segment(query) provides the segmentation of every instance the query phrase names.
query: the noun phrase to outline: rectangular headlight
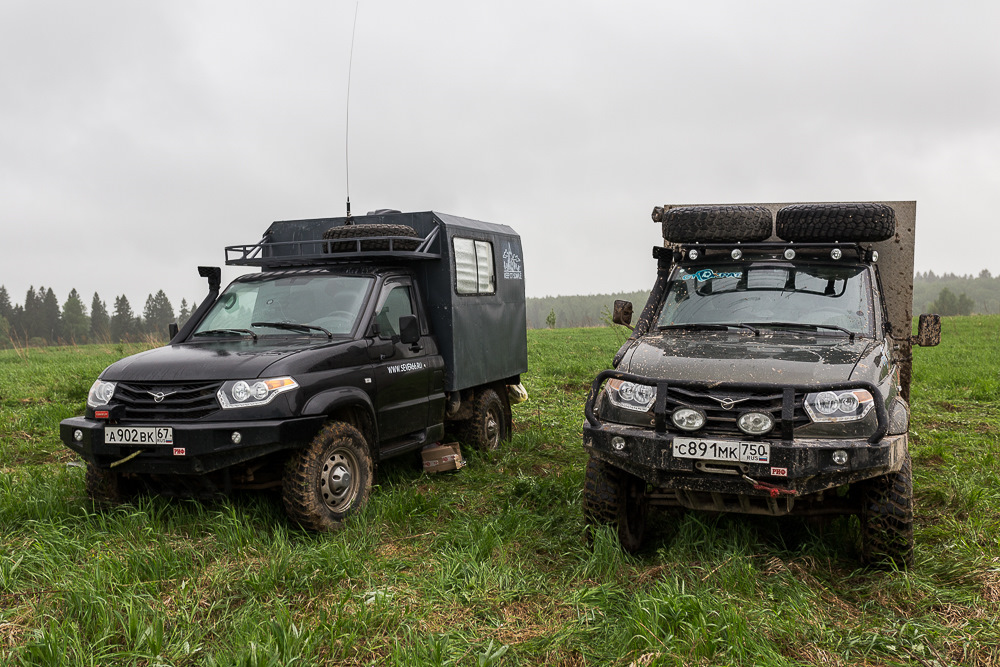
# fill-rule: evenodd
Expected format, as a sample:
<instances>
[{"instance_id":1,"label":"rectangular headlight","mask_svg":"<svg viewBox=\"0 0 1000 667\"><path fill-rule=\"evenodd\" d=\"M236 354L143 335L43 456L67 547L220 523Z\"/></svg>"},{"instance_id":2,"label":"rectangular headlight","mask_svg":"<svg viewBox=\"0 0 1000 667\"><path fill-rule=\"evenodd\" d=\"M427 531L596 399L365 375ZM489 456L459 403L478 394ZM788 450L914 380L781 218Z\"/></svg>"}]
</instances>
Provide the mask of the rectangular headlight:
<instances>
[{"instance_id":1,"label":"rectangular headlight","mask_svg":"<svg viewBox=\"0 0 1000 667\"><path fill-rule=\"evenodd\" d=\"M827 391L807 394L804 403L804 407L811 420L818 423L827 422L846 422L862 420L874 406L874 399L869 391L862 389L848 389L850 390Z\"/></svg>"}]
</instances>

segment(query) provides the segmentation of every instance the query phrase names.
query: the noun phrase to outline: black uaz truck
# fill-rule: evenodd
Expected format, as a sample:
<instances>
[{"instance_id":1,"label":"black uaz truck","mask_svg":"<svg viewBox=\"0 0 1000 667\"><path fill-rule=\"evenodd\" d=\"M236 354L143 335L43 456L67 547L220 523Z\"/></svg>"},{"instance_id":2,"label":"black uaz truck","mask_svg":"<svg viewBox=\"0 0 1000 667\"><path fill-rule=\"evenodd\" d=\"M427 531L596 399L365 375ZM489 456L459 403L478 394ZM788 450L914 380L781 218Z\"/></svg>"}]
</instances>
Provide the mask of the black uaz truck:
<instances>
[{"instance_id":1,"label":"black uaz truck","mask_svg":"<svg viewBox=\"0 0 1000 667\"><path fill-rule=\"evenodd\" d=\"M853 514L860 517L862 553L867 560L908 565L912 559L912 480L908 442L911 345L936 345L940 337L940 318L921 315L918 336L911 336L911 317L915 204L911 202L731 206L668 206L654 208L653 220L661 223L665 245L653 248L658 267L656 282L633 332L614 358L613 367L596 377L585 408L584 444L589 453L584 492L584 509L588 522L612 524L626 550L640 548L649 507L779 516ZM633 305L617 301L613 321L629 326Z\"/></svg>"},{"instance_id":2,"label":"black uaz truck","mask_svg":"<svg viewBox=\"0 0 1000 667\"><path fill-rule=\"evenodd\" d=\"M528 364L521 240L512 228L439 213L377 212L366 216L273 222L258 243L226 248L226 264L261 268L236 279L220 294L220 269L199 267L210 286L207 298L168 345L122 359L105 369L90 391L85 416L62 421L60 438L87 461L86 488L94 499L115 500L139 489L185 495L280 487L287 514L307 528L329 531L367 500L376 463L443 439L447 424L469 445L495 449L512 432L508 386L517 385Z\"/></svg>"}]
</instances>

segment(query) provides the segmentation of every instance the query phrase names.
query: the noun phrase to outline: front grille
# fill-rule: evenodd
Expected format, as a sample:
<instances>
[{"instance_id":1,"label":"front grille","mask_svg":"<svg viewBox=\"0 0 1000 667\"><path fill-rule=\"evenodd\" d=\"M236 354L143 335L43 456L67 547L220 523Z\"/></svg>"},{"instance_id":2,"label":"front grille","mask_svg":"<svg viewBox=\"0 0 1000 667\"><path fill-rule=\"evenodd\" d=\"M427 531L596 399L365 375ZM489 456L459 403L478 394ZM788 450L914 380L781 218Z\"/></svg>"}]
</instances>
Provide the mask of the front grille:
<instances>
[{"instance_id":1,"label":"front grille","mask_svg":"<svg viewBox=\"0 0 1000 667\"><path fill-rule=\"evenodd\" d=\"M698 408L705 412L707 419L705 430L714 433L738 435L742 437L747 437L737 428L737 419L743 412L754 411L767 412L772 416L776 425L774 430L779 432L782 416L783 395L781 391L767 390L757 391L715 390L698 387L673 385L668 387L666 398L666 417L669 429L673 430L672 424L669 424L669 414L679 407L687 407ZM809 423L809 419L803 407L804 393L796 392L794 402L793 428Z\"/></svg>"},{"instance_id":2,"label":"front grille","mask_svg":"<svg viewBox=\"0 0 1000 667\"><path fill-rule=\"evenodd\" d=\"M183 420L195 420L211 414L220 409L216 395L221 386L220 382L212 382L177 384L129 384L119 382L116 387L113 400L125 406L125 419L148 421ZM155 397L161 397L159 403Z\"/></svg>"}]
</instances>

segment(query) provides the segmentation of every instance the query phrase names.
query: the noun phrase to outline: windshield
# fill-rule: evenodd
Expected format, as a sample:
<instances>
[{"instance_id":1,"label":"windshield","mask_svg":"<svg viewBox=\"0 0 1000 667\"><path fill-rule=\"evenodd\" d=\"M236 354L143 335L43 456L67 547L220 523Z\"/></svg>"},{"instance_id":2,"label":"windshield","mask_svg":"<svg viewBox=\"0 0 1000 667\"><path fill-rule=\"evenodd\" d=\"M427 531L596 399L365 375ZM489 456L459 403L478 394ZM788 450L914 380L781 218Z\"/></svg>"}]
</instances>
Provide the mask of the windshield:
<instances>
[{"instance_id":1,"label":"windshield","mask_svg":"<svg viewBox=\"0 0 1000 667\"><path fill-rule=\"evenodd\" d=\"M842 328L855 333L870 334L873 329L872 305L868 274L863 266L799 265L768 263L722 263L714 265L674 269L658 323L661 327L709 324L749 324L765 326L769 323L792 325L815 325L822 328Z\"/></svg>"},{"instance_id":2,"label":"windshield","mask_svg":"<svg viewBox=\"0 0 1000 667\"><path fill-rule=\"evenodd\" d=\"M321 333L328 332L334 335L350 335L359 318L369 290L374 281L371 277L324 274L291 275L233 282L218 299L208 314L195 330L194 335L208 336L208 332L255 335L284 335L309 333L309 329L293 329L265 324L289 324L308 325Z\"/></svg>"}]
</instances>

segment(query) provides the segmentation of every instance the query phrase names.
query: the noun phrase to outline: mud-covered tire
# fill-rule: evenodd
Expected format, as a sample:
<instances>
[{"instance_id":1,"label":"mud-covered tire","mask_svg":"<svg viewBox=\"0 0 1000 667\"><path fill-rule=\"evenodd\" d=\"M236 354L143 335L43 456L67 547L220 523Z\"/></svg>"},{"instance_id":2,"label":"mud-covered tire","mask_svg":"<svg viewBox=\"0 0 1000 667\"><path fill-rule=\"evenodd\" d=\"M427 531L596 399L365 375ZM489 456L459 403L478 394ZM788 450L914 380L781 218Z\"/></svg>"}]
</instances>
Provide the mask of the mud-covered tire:
<instances>
[{"instance_id":1,"label":"mud-covered tire","mask_svg":"<svg viewBox=\"0 0 1000 667\"><path fill-rule=\"evenodd\" d=\"M706 243L753 242L763 241L772 235L772 214L768 208L760 206L692 206L675 208L661 213L663 238L667 241L675 243L702 242ZM654 219L658 216L654 209Z\"/></svg>"},{"instance_id":2,"label":"mud-covered tire","mask_svg":"<svg viewBox=\"0 0 1000 667\"><path fill-rule=\"evenodd\" d=\"M97 467L87 462L85 476L85 493L94 503L104 505L115 505L126 501L135 494L135 485L128 480L124 479L122 475L114 469Z\"/></svg>"},{"instance_id":3,"label":"mud-covered tire","mask_svg":"<svg viewBox=\"0 0 1000 667\"><path fill-rule=\"evenodd\" d=\"M341 252L353 252L357 250L357 241L347 239L366 239L361 242L361 251L377 251L390 249L390 240L382 237L410 237L414 240L396 240L392 242L392 249L396 251L413 251L417 249L421 240L417 233L412 227L405 225L381 224L340 225L329 229L323 234L323 240L331 240L338 239L342 242L324 243L324 252L332 253Z\"/></svg>"},{"instance_id":4,"label":"mud-covered tire","mask_svg":"<svg viewBox=\"0 0 1000 667\"><path fill-rule=\"evenodd\" d=\"M505 404L498 393L494 389L490 388L476 392L473 402L473 407L471 416L464 424L461 441L480 451L494 451L499 449L501 443L509 439L511 430L511 426Z\"/></svg>"},{"instance_id":5,"label":"mud-covered tire","mask_svg":"<svg viewBox=\"0 0 1000 667\"><path fill-rule=\"evenodd\" d=\"M914 556L912 466L908 451L900 471L864 481L860 486L862 506L860 514L862 558L868 564L879 566L895 566L901 569L912 566Z\"/></svg>"},{"instance_id":6,"label":"mud-covered tire","mask_svg":"<svg viewBox=\"0 0 1000 667\"><path fill-rule=\"evenodd\" d=\"M892 238L895 233L895 211L891 206L874 203L842 203L838 204L801 204L784 207L776 213L776 235L784 240L798 242L876 242Z\"/></svg>"},{"instance_id":7,"label":"mud-covered tire","mask_svg":"<svg viewBox=\"0 0 1000 667\"><path fill-rule=\"evenodd\" d=\"M287 463L282 483L282 501L289 517L307 529L323 532L337 530L346 518L364 506L369 498L373 474L372 461L367 443L358 429L344 422L333 422L326 425L307 447L293 453Z\"/></svg>"},{"instance_id":8,"label":"mud-covered tire","mask_svg":"<svg viewBox=\"0 0 1000 667\"><path fill-rule=\"evenodd\" d=\"M588 526L599 525L608 525L615 529L622 548L631 553L637 552L642 546L648 514L648 500L645 495L645 482L631 474L613 467L590 455L586 468L583 498L583 507L584 519Z\"/></svg>"}]
</instances>

